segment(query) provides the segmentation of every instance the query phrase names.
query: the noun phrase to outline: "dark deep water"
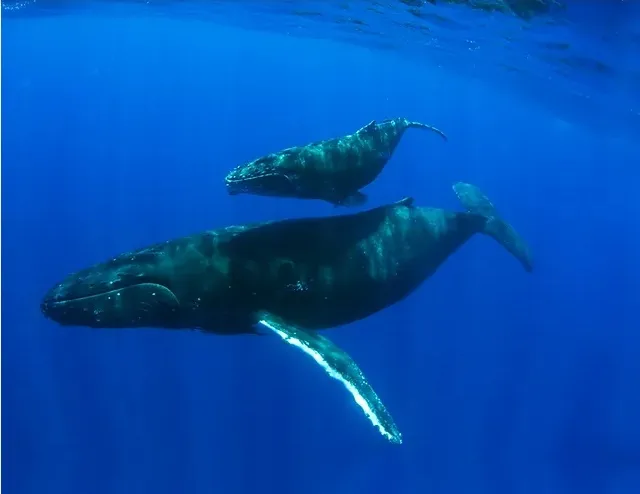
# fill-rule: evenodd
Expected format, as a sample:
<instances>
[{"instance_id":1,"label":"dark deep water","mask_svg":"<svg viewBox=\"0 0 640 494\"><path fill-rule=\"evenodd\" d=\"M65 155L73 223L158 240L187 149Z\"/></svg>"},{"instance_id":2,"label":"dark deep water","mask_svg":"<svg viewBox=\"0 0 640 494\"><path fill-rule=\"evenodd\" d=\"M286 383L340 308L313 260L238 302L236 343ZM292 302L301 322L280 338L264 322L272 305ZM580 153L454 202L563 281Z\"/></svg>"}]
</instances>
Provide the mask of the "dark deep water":
<instances>
[{"instance_id":1,"label":"dark deep water","mask_svg":"<svg viewBox=\"0 0 640 494\"><path fill-rule=\"evenodd\" d=\"M591 106L581 105L565 91L546 99L536 92L508 91L487 74L480 78L354 43L246 29L164 11L154 13L122 3L113 8L59 8L50 15L4 14L2 25L2 288L2 413L2 487L9 493L327 493L632 493L640 493L640 339L637 319L640 300L640 210L636 196L640 160L635 116L638 93L637 52L619 53L606 80L572 71L573 81L589 87ZM354 131L370 120L402 116L434 124L450 135L447 143L409 130L386 170L367 190L371 207L412 194L418 204L460 209L450 186L457 179L479 184L531 245L537 268L529 275L489 238L473 238L410 298L366 320L329 333L357 361L403 431L404 445L390 445L372 428L342 388L301 353L273 338L221 337L190 332L61 328L43 318L38 307L43 292L67 273L139 246L229 224L342 212L324 203L227 195L222 180L228 168L273 150ZM603 10L601 30L614 32L612 10ZM640 22L624 14L629 26Z\"/></svg>"}]
</instances>

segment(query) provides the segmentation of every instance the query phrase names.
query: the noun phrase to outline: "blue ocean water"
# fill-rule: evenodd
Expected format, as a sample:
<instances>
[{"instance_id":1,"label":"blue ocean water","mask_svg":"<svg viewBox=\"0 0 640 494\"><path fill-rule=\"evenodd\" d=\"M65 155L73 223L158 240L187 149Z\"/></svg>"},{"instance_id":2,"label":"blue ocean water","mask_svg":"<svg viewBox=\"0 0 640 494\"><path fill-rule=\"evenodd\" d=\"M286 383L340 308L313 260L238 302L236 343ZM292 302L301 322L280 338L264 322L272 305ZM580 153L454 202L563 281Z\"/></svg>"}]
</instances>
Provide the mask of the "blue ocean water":
<instances>
[{"instance_id":1,"label":"blue ocean water","mask_svg":"<svg viewBox=\"0 0 640 494\"><path fill-rule=\"evenodd\" d=\"M640 430L638 309L640 301L640 211L637 200L640 79L638 48L640 18L628 2L576 4L528 18L459 5L442 7L412 2L388 2L373 36L346 31L330 9L348 2L296 2L297 15L287 15L288 2L273 2L269 11L253 2L145 3L7 2L2 18L2 487L9 493L349 493L640 493ZM98 330L60 327L42 317L38 305L44 292L67 273L150 243L236 223L345 213L322 202L226 195L222 178L231 167L277 149L352 132L371 120L402 116L436 125L450 136L447 143L418 131L409 130L383 174L367 188L370 207L413 195L419 204L461 209L450 186L459 179L479 185L528 242L536 259L531 275L489 238L474 237L409 298L370 318L326 333L359 364L402 430L404 444L391 445L370 426L343 388L303 354L272 338L148 330ZM385 2L349 2L351 24L373 33L371 16ZM429 24L428 37L415 38L423 29L405 25L406 14ZM407 8L441 9L418 16ZM507 48L497 43L516 32Z\"/></svg>"}]
</instances>

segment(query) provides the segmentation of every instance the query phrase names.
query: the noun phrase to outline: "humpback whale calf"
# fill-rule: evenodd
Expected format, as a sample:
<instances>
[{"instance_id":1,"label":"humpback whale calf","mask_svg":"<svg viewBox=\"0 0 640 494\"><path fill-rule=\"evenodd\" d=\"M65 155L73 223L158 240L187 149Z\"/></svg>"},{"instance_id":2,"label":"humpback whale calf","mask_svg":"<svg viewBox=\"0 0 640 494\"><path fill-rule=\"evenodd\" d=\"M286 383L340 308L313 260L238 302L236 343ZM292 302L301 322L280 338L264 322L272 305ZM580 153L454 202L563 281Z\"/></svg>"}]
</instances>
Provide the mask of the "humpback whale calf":
<instances>
[{"instance_id":1,"label":"humpback whale calf","mask_svg":"<svg viewBox=\"0 0 640 494\"><path fill-rule=\"evenodd\" d=\"M457 182L453 189L468 211L462 212L415 206L411 197L362 212L328 217L294 219L227 227L169 241L121 255L70 275L47 292L41 303L41 310L46 317L62 325L101 328L149 328L192 329L221 334L277 334L286 342L301 349L323 367L328 374L342 382L373 425L392 443L402 443L402 436L393 419L354 361L346 353L317 331L350 323L367 317L405 298L436 271L447 258L476 233L484 233L498 241L530 272L533 267L528 247L512 227L499 216L495 208L476 186Z\"/></svg>"},{"instance_id":2,"label":"humpback whale calf","mask_svg":"<svg viewBox=\"0 0 640 494\"><path fill-rule=\"evenodd\" d=\"M278 152L269 154L235 168L226 175L225 182L228 193L233 195L243 193L258 195L323 200L338 206L351 206L364 204L368 197L359 190L371 183L382 171L408 128L418 128L433 131L447 141L446 135L436 128L422 123L409 121L405 118L395 118L378 122L372 121L352 134L285 149Z\"/></svg>"}]
</instances>

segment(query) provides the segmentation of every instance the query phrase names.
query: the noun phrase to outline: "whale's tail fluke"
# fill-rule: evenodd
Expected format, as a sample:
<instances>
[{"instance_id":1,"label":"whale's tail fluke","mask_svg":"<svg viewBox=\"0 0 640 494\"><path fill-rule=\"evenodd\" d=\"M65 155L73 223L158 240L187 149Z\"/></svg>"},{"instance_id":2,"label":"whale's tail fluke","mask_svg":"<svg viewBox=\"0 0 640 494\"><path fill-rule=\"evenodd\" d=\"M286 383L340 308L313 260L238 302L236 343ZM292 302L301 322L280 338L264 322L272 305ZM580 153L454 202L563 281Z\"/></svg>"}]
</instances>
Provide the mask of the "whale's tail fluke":
<instances>
[{"instance_id":1,"label":"whale's tail fluke","mask_svg":"<svg viewBox=\"0 0 640 494\"><path fill-rule=\"evenodd\" d=\"M448 141L448 138L446 134L437 128L430 125L414 121L407 121L407 126L411 128L417 128L431 131L436 133L442 137L445 141Z\"/></svg>"},{"instance_id":2,"label":"whale's tail fluke","mask_svg":"<svg viewBox=\"0 0 640 494\"><path fill-rule=\"evenodd\" d=\"M467 210L472 213L481 215L487 218L482 232L492 237L520 261L526 271L531 272L533 268L532 258L528 246L511 225L501 218L497 210L488 198L479 188L471 184L459 182L453 185L453 189L458 198Z\"/></svg>"}]
</instances>

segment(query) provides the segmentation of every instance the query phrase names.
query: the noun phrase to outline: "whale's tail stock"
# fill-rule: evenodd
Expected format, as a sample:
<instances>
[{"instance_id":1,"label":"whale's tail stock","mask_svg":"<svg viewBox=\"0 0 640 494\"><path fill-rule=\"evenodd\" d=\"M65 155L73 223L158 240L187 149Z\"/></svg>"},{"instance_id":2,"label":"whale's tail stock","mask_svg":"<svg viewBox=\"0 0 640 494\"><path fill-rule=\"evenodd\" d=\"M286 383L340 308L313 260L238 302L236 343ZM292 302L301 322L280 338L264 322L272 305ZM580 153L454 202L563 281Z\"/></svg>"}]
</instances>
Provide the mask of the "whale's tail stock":
<instances>
[{"instance_id":1,"label":"whale's tail stock","mask_svg":"<svg viewBox=\"0 0 640 494\"><path fill-rule=\"evenodd\" d=\"M531 272L533 268L533 264L530 251L526 243L510 224L501 218L497 210L488 198L478 187L467 183L459 182L453 185L453 189L459 199L468 212L481 215L487 218L482 232L492 237L520 261L527 272Z\"/></svg>"}]
</instances>

